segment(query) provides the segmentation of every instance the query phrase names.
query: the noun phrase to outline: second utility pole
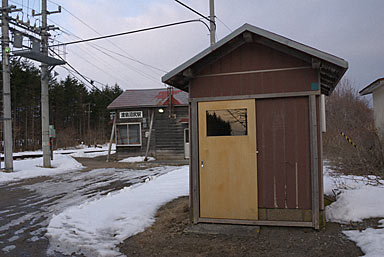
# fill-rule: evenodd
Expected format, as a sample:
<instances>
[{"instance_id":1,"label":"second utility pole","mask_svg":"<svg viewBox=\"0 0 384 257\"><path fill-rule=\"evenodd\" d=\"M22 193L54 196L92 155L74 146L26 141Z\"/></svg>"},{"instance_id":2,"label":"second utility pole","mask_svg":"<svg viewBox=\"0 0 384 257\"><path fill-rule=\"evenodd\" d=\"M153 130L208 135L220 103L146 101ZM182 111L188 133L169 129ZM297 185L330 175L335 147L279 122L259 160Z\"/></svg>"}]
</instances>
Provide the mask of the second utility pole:
<instances>
[{"instance_id":1,"label":"second utility pole","mask_svg":"<svg viewBox=\"0 0 384 257\"><path fill-rule=\"evenodd\" d=\"M42 63L41 66L41 106L42 128L42 139L43 161L43 167L47 168L51 167L50 153L49 136L49 104L48 83L49 75L48 68L47 64ZM42 53L48 56L48 36L47 13L47 0L42 0L42 32L41 36L42 48Z\"/></svg>"},{"instance_id":2,"label":"second utility pole","mask_svg":"<svg viewBox=\"0 0 384 257\"><path fill-rule=\"evenodd\" d=\"M215 32L216 32L215 14L214 11L214 0L210 0L210 43L211 45L215 44L216 40Z\"/></svg>"},{"instance_id":3,"label":"second utility pole","mask_svg":"<svg viewBox=\"0 0 384 257\"><path fill-rule=\"evenodd\" d=\"M10 11L11 7L8 6L8 0L2 0L2 58L3 92L3 127L4 149L5 159L4 157L5 169L7 171L13 171L13 157L12 134L12 127L11 104L10 76L9 58L9 54L10 50L9 45L9 35L8 12Z\"/></svg>"}]
</instances>

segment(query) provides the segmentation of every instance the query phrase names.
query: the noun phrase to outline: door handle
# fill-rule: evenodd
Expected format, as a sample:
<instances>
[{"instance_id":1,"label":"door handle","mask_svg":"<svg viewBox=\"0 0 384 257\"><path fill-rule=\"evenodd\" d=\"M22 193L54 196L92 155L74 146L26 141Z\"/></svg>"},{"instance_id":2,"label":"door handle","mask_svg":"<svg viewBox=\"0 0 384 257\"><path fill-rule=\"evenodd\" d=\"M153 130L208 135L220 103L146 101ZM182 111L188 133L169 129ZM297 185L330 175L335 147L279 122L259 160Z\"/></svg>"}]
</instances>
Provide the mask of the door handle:
<instances>
[{"instance_id":1,"label":"door handle","mask_svg":"<svg viewBox=\"0 0 384 257\"><path fill-rule=\"evenodd\" d=\"M201 168L205 167L204 166L204 162L205 161L201 160Z\"/></svg>"}]
</instances>

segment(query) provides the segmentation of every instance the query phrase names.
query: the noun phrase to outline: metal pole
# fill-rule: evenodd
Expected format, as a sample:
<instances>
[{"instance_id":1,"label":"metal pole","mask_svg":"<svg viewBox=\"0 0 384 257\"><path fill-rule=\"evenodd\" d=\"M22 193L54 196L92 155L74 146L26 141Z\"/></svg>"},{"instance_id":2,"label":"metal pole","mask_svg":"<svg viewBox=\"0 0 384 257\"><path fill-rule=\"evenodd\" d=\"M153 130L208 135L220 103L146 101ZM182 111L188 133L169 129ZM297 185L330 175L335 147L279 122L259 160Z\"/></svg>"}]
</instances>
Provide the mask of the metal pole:
<instances>
[{"instance_id":1,"label":"metal pole","mask_svg":"<svg viewBox=\"0 0 384 257\"><path fill-rule=\"evenodd\" d=\"M43 160L43 167L47 168L51 167L50 153L49 138L49 104L48 85L48 81L49 73L47 64L42 63L41 68L41 105L42 127L42 138ZM47 16L47 0L42 0L42 32L41 36L42 46L42 52L44 55L48 55L48 39Z\"/></svg>"},{"instance_id":2,"label":"metal pole","mask_svg":"<svg viewBox=\"0 0 384 257\"><path fill-rule=\"evenodd\" d=\"M214 0L210 0L210 43L211 45L215 44L216 38L215 34L216 30L215 18L214 7Z\"/></svg>"},{"instance_id":3,"label":"metal pole","mask_svg":"<svg viewBox=\"0 0 384 257\"><path fill-rule=\"evenodd\" d=\"M90 108L90 103L88 103L88 138L89 142L88 140L88 145L91 145L91 140L90 125L90 111L91 113Z\"/></svg>"},{"instance_id":4,"label":"metal pole","mask_svg":"<svg viewBox=\"0 0 384 257\"><path fill-rule=\"evenodd\" d=\"M11 100L10 79L9 56L10 49L9 48L9 33L8 14L9 8L8 4L8 0L2 0L2 64L3 86L3 120L4 154L5 170L9 171L13 171L13 156L12 133L12 128L11 105Z\"/></svg>"}]
</instances>

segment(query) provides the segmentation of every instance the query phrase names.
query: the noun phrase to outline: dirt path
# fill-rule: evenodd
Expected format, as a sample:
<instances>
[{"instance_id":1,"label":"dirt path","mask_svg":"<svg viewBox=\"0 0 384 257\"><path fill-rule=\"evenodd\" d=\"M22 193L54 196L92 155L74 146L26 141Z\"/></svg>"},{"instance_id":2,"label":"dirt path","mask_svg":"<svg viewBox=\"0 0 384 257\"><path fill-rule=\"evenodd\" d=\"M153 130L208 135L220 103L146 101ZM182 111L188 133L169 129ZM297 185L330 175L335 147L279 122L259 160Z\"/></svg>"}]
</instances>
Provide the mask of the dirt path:
<instances>
[{"instance_id":1,"label":"dirt path","mask_svg":"<svg viewBox=\"0 0 384 257\"><path fill-rule=\"evenodd\" d=\"M120 246L120 251L128 256L207 256L211 257L234 256L272 256L276 257L295 256L359 256L363 255L360 249L352 242L348 240L341 232L341 225L334 223L327 223L326 229L318 232L311 229L293 228L261 227L259 234L254 236L239 236L217 235L198 234L186 233L184 231L189 225L188 197L182 197L171 202L159 209L156 218L155 224L142 233L127 239Z\"/></svg>"}]
</instances>

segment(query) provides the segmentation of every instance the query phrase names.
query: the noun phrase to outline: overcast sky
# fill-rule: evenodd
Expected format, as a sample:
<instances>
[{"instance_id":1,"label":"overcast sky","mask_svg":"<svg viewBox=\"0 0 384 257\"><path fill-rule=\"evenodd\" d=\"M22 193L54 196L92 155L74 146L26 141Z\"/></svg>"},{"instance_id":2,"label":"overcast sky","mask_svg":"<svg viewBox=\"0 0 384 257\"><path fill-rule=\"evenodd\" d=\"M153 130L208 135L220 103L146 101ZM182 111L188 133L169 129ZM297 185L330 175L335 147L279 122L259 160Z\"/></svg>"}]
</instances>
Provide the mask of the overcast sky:
<instances>
[{"instance_id":1,"label":"overcast sky","mask_svg":"<svg viewBox=\"0 0 384 257\"><path fill-rule=\"evenodd\" d=\"M217 40L221 39L237 28L246 23L265 29L345 59L349 62L349 69L345 76L351 80L357 89L361 89L379 77L384 77L384 35L383 22L384 0L378 0L219 0L215 0L215 13L218 18L217 25ZM158 70L169 71L186 61L209 46L209 33L206 27L200 23L189 24L98 41L71 45L66 48L66 60L84 75L104 84L112 85L116 83L124 89L164 87L160 78L166 73ZM74 41L77 37L86 38L133 30L200 17L172 0L48 0L50 10L56 10L55 2L61 4L64 8L61 14L49 15L49 22L62 28L63 33L53 33L56 39L62 42ZM183 0L184 3L204 14L209 15L209 0ZM9 0L11 4L18 3L26 8L40 9L38 0ZM60 67L54 69L63 77L69 73L64 69ZM130 60L134 59L144 64Z\"/></svg>"}]
</instances>

